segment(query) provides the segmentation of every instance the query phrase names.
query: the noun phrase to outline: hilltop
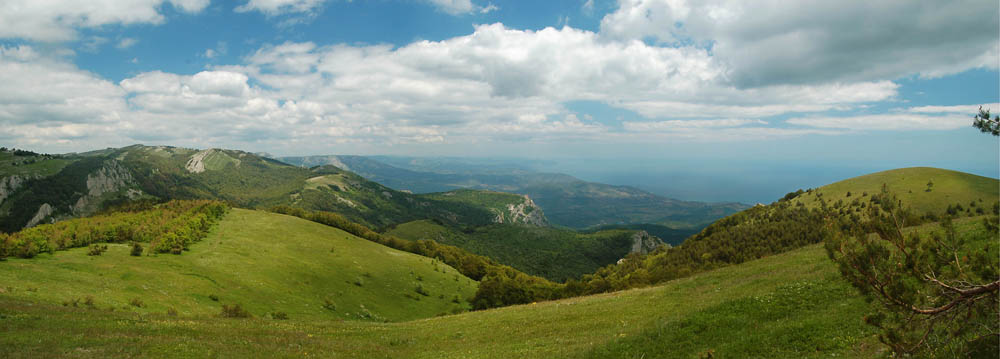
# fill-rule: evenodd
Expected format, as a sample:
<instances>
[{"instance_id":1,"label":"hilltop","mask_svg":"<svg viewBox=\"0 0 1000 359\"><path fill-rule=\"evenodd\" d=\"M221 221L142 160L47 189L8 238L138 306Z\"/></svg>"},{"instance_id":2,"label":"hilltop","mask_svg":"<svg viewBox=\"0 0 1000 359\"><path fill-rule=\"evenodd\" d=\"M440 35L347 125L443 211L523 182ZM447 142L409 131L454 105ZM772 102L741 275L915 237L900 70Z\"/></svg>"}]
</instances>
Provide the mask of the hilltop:
<instances>
[{"instance_id":1,"label":"hilltop","mask_svg":"<svg viewBox=\"0 0 1000 359\"><path fill-rule=\"evenodd\" d=\"M818 207L820 198L831 204L841 201L850 203L879 192L883 184L901 200L903 204L920 215L930 213L939 215L948 211L949 207L961 206L961 211L971 214L982 214L991 210L992 206L1000 200L1000 180L951 170L926 167L911 167L884 171L856 177L836 182L808 191L788 194L793 203L802 203L808 207Z\"/></svg>"}]
</instances>

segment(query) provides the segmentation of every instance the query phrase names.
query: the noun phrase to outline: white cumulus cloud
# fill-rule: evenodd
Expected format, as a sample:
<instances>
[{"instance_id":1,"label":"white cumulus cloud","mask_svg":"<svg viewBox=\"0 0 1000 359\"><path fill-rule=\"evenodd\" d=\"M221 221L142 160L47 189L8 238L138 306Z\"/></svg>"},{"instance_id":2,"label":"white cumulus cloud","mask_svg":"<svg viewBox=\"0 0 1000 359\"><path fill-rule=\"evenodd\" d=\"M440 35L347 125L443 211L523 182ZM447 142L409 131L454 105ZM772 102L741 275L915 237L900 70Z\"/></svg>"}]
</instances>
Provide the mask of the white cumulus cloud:
<instances>
[{"instance_id":1,"label":"white cumulus cloud","mask_svg":"<svg viewBox=\"0 0 1000 359\"><path fill-rule=\"evenodd\" d=\"M115 24L127 25L144 23L159 24L166 20L159 10L167 4L187 13L198 13L208 5L209 0L144 0L122 1L89 1L55 0L36 1L32 0L9 0L0 2L0 38L18 38L42 41L67 41L77 38L77 28L91 28Z\"/></svg>"},{"instance_id":2,"label":"white cumulus cloud","mask_svg":"<svg viewBox=\"0 0 1000 359\"><path fill-rule=\"evenodd\" d=\"M741 87L754 87L775 84L799 84L850 81L892 80L902 76L915 75L934 77L951 74L974 68L996 69L1000 60L1000 37L996 31L983 31L1000 27L997 16L1000 6L996 1L967 0L944 2L931 0L839 1L809 0L796 1L770 0L748 2L739 0L619 0L619 9L601 19L601 31L604 36L618 40L649 39L665 43L710 46L719 60L727 64L732 80Z\"/></svg>"}]
</instances>

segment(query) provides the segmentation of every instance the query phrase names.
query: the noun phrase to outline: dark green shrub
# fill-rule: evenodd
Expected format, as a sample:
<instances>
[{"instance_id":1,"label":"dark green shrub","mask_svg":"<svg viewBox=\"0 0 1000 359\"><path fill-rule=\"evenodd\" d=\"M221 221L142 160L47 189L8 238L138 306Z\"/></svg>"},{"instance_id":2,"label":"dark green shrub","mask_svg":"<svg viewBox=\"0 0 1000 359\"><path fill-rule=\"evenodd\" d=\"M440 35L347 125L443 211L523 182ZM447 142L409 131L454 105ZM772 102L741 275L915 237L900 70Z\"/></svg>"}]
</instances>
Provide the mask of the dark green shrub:
<instances>
[{"instance_id":1,"label":"dark green shrub","mask_svg":"<svg viewBox=\"0 0 1000 359\"><path fill-rule=\"evenodd\" d=\"M422 285L418 284L415 288L415 292L424 296L428 296L430 295L429 293Z\"/></svg>"},{"instance_id":2,"label":"dark green shrub","mask_svg":"<svg viewBox=\"0 0 1000 359\"><path fill-rule=\"evenodd\" d=\"M211 294L207 297L211 300L214 301L219 301L219 297L218 296L214 294Z\"/></svg>"},{"instance_id":3,"label":"dark green shrub","mask_svg":"<svg viewBox=\"0 0 1000 359\"><path fill-rule=\"evenodd\" d=\"M250 313L243 308L240 304L228 305L224 304L220 313L221 317L226 318L248 318L252 317Z\"/></svg>"},{"instance_id":4,"label":"dark green shrub","mask_svg":"<svg viewBox=\"0 0 1000 359\"><path fill-rule=\"evenodd\" d=\"M108 247L107 245L106 245L93 244L89 246L88 252L88 256L98 256L107 251Z\"/></svg>"},{"instance_id":5,"label":"dark green shrub","mask_svg":"<svg viewBox=\"0 0 1000 359\"><path fill-rule=\"evenodd\" d=\"M272 319L279 320L286 320L288 319L288 315L286 313L282 312L274 312L269 314Z\"/></svg>"},{"instance_id":6,"label":"dark green shrub","mask_svg":"<svg viewBox=\"0 0 1000 359\"><path fill-rule=\"evenodd\" d=\"M137 242L133 242L131 248L130 255L133 256L141 256L143 251L143 248L141 244Z\"/></svg>"}]
</instances>

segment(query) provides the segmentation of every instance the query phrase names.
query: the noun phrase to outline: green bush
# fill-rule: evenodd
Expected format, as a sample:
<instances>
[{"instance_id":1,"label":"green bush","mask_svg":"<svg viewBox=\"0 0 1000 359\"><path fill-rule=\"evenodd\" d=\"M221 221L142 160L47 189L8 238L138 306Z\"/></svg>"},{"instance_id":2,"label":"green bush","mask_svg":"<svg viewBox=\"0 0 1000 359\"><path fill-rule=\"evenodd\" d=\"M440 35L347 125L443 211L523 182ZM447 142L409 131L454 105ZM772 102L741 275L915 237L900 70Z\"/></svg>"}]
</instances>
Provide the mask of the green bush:
<instances>
[{"instance_id":1,"label":"green bush","mask_svg":"<svg viewBox=\"0 0 1000 359\"><path fill-rule=\"evenodd\" d=\"M221 311L220 316L224 318L249 318L253 316L247 311L239 304L228 305L224 304Z\"/></svg>"},{"instance_id":2,"label":"green bush","mask_svg":"<svg viewBox=\"0 0 1000 359\"><path fill-rule=\"evenodd\" d=\"M88 256L98 256L107 251L108 247L109 246L105 245L91 244L88 250Z\"/></svg>"},{"instance_id":3,"label":"green bush","mask_svg":"<svg viewBox=\"0 0 1000 359\"><path fill-rule=\"evenodd\" d=\"M133 242L131 248L130 255L133 256L141 256L143 251L143 248L141 244L137 242Z\"/></svg>"}]
</instances>

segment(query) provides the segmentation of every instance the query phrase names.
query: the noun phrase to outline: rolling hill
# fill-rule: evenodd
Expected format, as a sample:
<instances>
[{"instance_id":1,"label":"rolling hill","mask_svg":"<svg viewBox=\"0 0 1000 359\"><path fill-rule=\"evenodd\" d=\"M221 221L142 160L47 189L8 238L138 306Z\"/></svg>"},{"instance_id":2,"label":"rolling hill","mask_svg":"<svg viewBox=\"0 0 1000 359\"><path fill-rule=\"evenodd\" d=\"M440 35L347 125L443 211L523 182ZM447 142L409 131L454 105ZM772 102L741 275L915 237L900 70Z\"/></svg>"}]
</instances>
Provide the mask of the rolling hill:
<instances>
[{"instance_id":1,"label":"rolling hill","mask_svg":"<svg viewBox=\"0 0 1000 359\"><path fill-rule=\"evenodd\" d=\"M648 223L666 225L673 228L700 228L717 219L746 208L746 205L735 203L707 203L675 200L659 196L628 186L617 186L583 181L568 175L555 173L540 173L513 167L509 164L471 164L464 161L441 159L422 159L402 157L326 156L309 156L305 157L281 157L282 161L303 166L332 165L352 171L366 178L400 190L407 190L417 193L441 192L464 188L493 190L527 195L543 209L551 222L557 225L580 229L609 225ZM669 237L663 240L678 242L684 238Z\"/></svg>"},{"instance_id":2,"label":"rolling hill","mask_svg":"<svg viewBox=\"0 0 1000 359\"><path fill-rule=\"evenodd\" d=\"M252 210L233 209L203 241L194 244L183 255L129 256L129 244L109 244L107 253L88 257L86 248L69 249L28 259L10 258L0 264L0 296L39 304L119 311L139 315L175 310L182 317L207 317L219 314L222 304L240 304L256 317L279 311L294 319L332 320L403 321L468 310L467 300L476 292L477 283L463 276L452 268L434 260L382 246L330 227L289 216ZM141 306L129 304L135 300L142 302Z\"/></svg>"},{"instance_id":3,"label":"rolling hill","mask_svg":"<svg viewBox=\"0 0 1000 359\"><path fill-rule=\"evenodd\" d=\"M279 321L264 318L234 319L182 314L174 318L158 311L102 310L68 307L35 299L25 283L6 283L5 290L16 295L0 295L0 330L7 334L0 336L0 355L11 358L68 355L85 358L120 356L195 357L211 356L242 357L463 358L553 358L616 357L626 358L699 357L710 351L720 357L825 357L870 358L881 350L862 318L869 305L842 279L819 245L705 273L655 287L388 324L353 321L329 321L316 316Z\"/></svg>"}]
</instances>

